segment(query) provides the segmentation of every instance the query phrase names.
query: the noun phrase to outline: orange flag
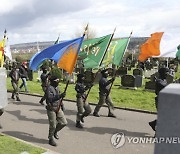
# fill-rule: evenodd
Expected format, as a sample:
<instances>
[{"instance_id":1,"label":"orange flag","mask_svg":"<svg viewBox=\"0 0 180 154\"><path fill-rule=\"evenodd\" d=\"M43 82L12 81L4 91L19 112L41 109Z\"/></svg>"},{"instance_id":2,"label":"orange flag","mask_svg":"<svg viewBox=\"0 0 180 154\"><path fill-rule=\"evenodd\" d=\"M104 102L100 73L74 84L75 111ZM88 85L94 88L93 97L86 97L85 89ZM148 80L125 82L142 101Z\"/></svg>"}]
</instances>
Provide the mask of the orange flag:
<instances>
[{"instance_id":1,"label":"orange flag","mask_svg":"<svg viewBox=\"0 0 180 154\"><path fill-rule=\"evenodd\" d=\"M151 36L143 45L142 44L140 48L141 52L139 56L138 60L142 62L144 61L150 57L155 56L159 56L160 54L160 43L162 36L164 32L158 32L151 34Z\"/></svg>"},{"instance_id":2,"label":"orange flag","mask_svg":"<svg viewBox=\"0 0 180 154\"><path fill-rule=\"evenodd\" d=\"M58 62L57 65L58 67L62 68L68 72L70 74L72 74L77 58L79 50L79 44L74 44L76 45L72 45L68 47L65 51L65 52Z\"/></svg>"}]
</instances>

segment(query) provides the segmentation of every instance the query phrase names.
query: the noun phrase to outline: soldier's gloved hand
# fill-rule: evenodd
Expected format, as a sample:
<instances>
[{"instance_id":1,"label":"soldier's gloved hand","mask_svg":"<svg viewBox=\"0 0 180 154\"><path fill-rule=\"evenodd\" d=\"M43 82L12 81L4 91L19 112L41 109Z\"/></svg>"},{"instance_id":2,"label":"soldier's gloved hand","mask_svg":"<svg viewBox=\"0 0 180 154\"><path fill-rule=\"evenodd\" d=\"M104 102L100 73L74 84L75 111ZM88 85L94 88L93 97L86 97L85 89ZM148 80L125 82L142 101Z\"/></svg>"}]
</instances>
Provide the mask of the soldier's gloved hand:
<instances>
[{"instance_id":1,"label":"soldier's gloved hand","mask_svg":"<svg viewBox=\"0 0 180 154\"><path fill-rule=\"evenodd\" d=\"M59 100L61 97L61 95L55 95L55 100Z\"/></svg>"},{"instance_id":2,"label":"soldier's gloved hand","mask_svg":"<svg viewBox=\"0 0 180 154\"><path fill-rule=\"evenodd\" d=\"M88 83L88 88L90 88L94 85L91 83L89 85Z\"/></svg>"},{"instance_id":3,"label":"soldier's gloved hand","mask_svg":"<svg viewBox=\"0 0 180 154\"><path fill-rule=\"evenodd\" d=\"M115 79L115 78L114 76L111 80L112 83Z\"/></svg>"},{"instance_id":4,"label":"soldier's gloved hand","mask_svg":"<svg viewBox=\"0 0 180 154\"><path fill-rule=\"evenodd\" d=\"M64 91L61 95L61 98L63 98L67 95L66 94Z\"/></svg>"}]
</instances>

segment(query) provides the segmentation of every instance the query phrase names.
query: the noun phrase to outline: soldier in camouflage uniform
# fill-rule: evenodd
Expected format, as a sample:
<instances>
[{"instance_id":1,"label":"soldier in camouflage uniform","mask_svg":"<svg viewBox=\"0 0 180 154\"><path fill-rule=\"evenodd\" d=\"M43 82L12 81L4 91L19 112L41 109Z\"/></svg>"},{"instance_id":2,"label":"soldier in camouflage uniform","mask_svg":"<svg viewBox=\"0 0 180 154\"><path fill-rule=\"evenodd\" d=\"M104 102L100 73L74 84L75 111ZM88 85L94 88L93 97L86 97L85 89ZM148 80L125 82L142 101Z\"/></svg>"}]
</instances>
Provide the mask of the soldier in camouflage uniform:
<instances>
[{"instance_id":1,"label":"soldier in camouflage uniform","mask_svg":"<svg viewBox=\"0 0 180 154\"><path fill-rule=\"evenodd\" d=\"M76 120L76 127L79 128L83 128L82 124L79 122L83 122L84 124L84 120L83 118L88 116L91 112L91 108L88 102L85 101L84 103L84 100L86 96L86 95L83 93L91 87L90 85L85 86L84 83L84 79L85 79L83 74L78 74L77 77L77 82L75 88L75 89L77 93L76 97L77 99L77 111L78 109Z\"/></svg>"},{"instance_id":2,"label":"soldier in camouflage uniform","mask_svg":"<svg viewBox=\"0 0 180 154\"><path fill-rule=\"evenodd\" d=\"M106 103L108 106L109 114L108 112L108 117L114 117L114 118L116 117L113 112L114 109L112 101L109 95L110 84L114 81L115 78L113 78L109 80L107 79L108 75L108 69L104 69L106 70L101 71L102 76L99 82L99 101L95 108L95 109L93 113L94 116L99 117L99 114L98 113L103 104Z\"/></svg>"},{"instance_id":3,"label":"soldier in camouflage uniform","mask_svg":"<svg viewBox=\"0 0 180 154\"><path fill-rule=\"evenodd\" d=\"M47 106L46 106L48 118L49 120L49 134L48 136L49 140L49 144L53 146L57 146L56 141L55 143L54 138L57 139L59 139L57 132L61 130L61 129L67 125L67 121L63 112L61 108L59 109L60 102L59 100L65 97L65 93L60 94L60 91L58 87L59 81L58 77L54 76L51 76L50 79L50 84L47 88L46 93L46 100Z\"/></svg>"},{"instance_id":4,"label":"soldier in camouflage uniform","mask_svg":"<svg viewBox=\"0 0 180 154\"><path fill-rule=\"evenodd\" d=\"M155 92L156 96L155 99L155 103L157 111L158 111L158 101L159 93L164 87L168 85L166 78L169 71L169 69L167 68L161 68L158 70L159 76L159 78L155 80ZM149 124L154 131L156 131L156 126L157 120L152 120L154 121L149 122Z\"/></svg>"},{"instance_id":5,"label":"soldier in camouflage uniform","mask_svg":"<svg viewBox=\"0 0 180 154\"><path fill-rule=\"evenodd\" d=\"M11 98L14 99L15 99L14 96L16 96L16 101L20 101L19 96L19 91L18 86L20 75L19 71L17 70L17 66L16 62L13 62L12 67L12 69L9 75L11 79L11 83L13 88L13 90Z\"/></svg>"}]
</instances>

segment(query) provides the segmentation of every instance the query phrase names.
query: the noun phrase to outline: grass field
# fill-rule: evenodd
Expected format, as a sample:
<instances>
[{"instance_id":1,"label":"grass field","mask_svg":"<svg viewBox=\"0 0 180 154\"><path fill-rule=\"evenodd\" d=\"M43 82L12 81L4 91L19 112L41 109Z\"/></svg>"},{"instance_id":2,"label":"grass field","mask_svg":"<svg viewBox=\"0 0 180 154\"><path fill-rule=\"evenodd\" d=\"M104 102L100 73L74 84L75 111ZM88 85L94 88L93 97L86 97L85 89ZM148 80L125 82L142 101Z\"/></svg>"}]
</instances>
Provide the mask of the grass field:
<instances>
[{"instance_id":1,"label":"grass field","mask_svg":"<svg viewBox=\"0 0 180 154\"><path fill-rule=\"evenodd\" d=\"M20 141L8 136L0 134L0 154L20 154L24 152L25 154L25 152L29 154L41 154L47 151L44 151L46 150L36 147L33 146Z\"/></svg>"},{"instance_id":2,"label":"grass field","mask_svg":"<svg viewBox=\"0 0 180 154\"><path fill-rule=\"evenodd\" d=\"M155 95L154 92L146 91L144 89L144 84L143 82L143 87L139 88L136 90L124 89L120 89L119 86L115 86L118 85L120 85L120 78L116 78L116 79L112 88L111 94L110 94L115 106L123 107L128 108L142 109L144 110L155 111L154 99ZM37 81L37 73L34 73L34 77L33 81L27 81L29 92L32 93L43 95L43 92L41 88L41 83ZM88 101L93 103L97 103L98 101L98 84L94 85L88 97ZM74 89L75 85L74 84L70 84L68 87L66 95L66 97L64 98L69 99L76 100L76 92ZM7 78L7 84L8 90L12 90L11 81L10 83L10 78ZM64 83L60 83L60 90L63 91L65 87L65 85ZM20 82L21 84L21 79Z\"/></svg>"},{"instance_id":3,"label":"grass field","mask_svg":"<svg viewBox=\"0 0 180 154\"><path fill-rule=\"evenodd\" d=\"M142 87L135 90L127 89L121 89L120 86L116 86L119 85L120 85L120 78L117 77L112 87L111 93L110 95L113 101L115 106L127 108L132 108L145 110L152 111L156 111L154 101L155 94L153 91L149 91L145 90L145 83L147 80L148 79L143 79L143 85ZM37 81L37 73L33 73L33 81L27 81L29 92L32 93L43 95L43 92L41 88L41 83ZM98 95L99 91L98 88L98 84L95 84L91 90L91 91L88 97L88 102L97 103L98 101ZM75 88L75 84L69 84L66 95L66 99L76 100L76 92L74 88ZM10 78L7 78L7 84L8 90L12 90L11 81L10 83ZM63 91L65 87L65 85L62 81L60 84L60 90ZM179 69L178 72L176 74L175 78L180 78L180 76ZM128 72L128 74L132 74L132 72ZM21 84L21 79L20 82Z\"/></svg>"}]
</instances>

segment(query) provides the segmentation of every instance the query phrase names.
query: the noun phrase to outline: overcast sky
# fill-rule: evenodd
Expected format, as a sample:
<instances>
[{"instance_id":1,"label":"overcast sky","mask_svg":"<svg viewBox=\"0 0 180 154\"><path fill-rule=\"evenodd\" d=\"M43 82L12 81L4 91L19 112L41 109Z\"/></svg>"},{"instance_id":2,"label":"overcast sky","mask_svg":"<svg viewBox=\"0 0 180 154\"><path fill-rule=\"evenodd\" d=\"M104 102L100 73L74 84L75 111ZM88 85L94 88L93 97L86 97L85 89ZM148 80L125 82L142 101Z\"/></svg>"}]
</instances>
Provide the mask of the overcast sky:
<instances>
[{"instance_id":1,"label":"overcast sky","mask_svg":"<svg viewBox=\"0 0 180 154\"><path fill-rule=\"evenodd\" d=\"M148 36L152 33L162 31L170 33L175 36L180 36L180 22L179 17L180 13L179 8L179 0L175 0L171 1L167 0L1 0L0 11L0 38L3 38L4 29L7 29L7 34L9 39L9 43L12 44L42 41L55 41L60 33L60 40L65 40L72 39L77 31L82 31L82 26L89 22L90 27L95 30L98 37L112 33L115 27L117 28L114 37L120 37L129 36L129 34L133 29L133 36L139 36L141 37Z\"/></svg>"}]
</instances>

